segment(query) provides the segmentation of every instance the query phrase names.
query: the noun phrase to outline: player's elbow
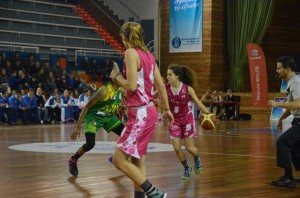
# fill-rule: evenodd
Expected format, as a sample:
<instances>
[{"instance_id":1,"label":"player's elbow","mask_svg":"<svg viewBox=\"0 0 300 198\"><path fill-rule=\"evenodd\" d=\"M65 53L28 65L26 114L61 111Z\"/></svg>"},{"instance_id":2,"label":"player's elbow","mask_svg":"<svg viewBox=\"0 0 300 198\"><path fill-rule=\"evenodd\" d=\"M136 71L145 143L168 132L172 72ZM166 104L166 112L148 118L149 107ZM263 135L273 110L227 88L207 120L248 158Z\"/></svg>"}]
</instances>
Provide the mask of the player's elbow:
<instances>
[{"instance_id":1,"label":"player's elbow","mask_svg":"<svg viewBox=\"0 0 300 198\"><path fill-rule=\"evenodd\" d=\"M128 91L133 92L137 89L137 85L129 85L127 88Z\"/></svg>"}]
</instances>

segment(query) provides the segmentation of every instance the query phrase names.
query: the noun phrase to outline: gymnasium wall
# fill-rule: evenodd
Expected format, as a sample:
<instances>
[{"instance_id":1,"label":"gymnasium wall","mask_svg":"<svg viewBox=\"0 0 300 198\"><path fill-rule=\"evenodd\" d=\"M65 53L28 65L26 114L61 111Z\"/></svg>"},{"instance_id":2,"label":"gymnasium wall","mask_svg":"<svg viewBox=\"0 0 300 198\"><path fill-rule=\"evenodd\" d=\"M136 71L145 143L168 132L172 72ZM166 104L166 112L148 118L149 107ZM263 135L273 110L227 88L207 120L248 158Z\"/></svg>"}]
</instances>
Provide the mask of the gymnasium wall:
<instances>
[{"instance_id":1,"label":"gymnasium wall","mask_svg":"<svg viewBox=\"0 0 300 198\"><path fill-rule=\"evenodd\" d=\"M192 67L196 72L200 86L196 92L198 95L202 95L207 89L214 90L225 91L229 88L229 75L228 77L229 67L228 60L226 54L226 0L203 1L203 52L197 53L169 53L169 0L160 1L159 9L161 24L160 29L160 60L161 72L165 77L167 68L170 63L176 63L186 65ZM261 46L265 53L267 65L269 92L279 92L280 88L280 81L275 79L276 61L280 56L287 55L294 55L299 57L300 51L300 20L300 1L294 0L277 0L276 6L273 18L265 37L262 42ZM249 74L249 70L246 69L244 75L245 75L245 86L243 92L247 93L251 92L251 86ZM246 68L248 67L248 63L246 63Z\"/></svg>"},{"instance_id":2,"label":"gymnasium wall","mask_svg":"<svg viewBox=\"0 0 300 198\"><path fill-rule=\"evenodd\" d=\"M170 17L169 6L169 1L163 0L160 3L159 11L160 10L161 29L160 36L160 64L162 75L166 76L167 68L169 64L174 63L180 64L192 67L198 75L198 79L200 86L196 91L200 96L207 90L222 90L226 89L224 83L226 78L225 74L224 61L225 61L224 54L224 4L222 0L212 1L203 1L203 52L187 53L169 53L169 23Z\"/></svg>"}]
</instances>

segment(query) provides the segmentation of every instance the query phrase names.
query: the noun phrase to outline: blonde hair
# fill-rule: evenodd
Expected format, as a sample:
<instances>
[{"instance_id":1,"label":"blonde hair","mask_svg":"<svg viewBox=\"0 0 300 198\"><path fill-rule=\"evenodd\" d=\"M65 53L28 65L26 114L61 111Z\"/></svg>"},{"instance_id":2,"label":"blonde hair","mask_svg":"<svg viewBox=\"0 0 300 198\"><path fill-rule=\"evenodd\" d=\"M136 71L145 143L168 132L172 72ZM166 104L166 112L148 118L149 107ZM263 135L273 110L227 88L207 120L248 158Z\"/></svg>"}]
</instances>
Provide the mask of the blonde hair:
<instances>
[{"instance_id":1,"label":"blonde hair","mask_svg":"<svg viewBox=\"0 0 300 198\"><path fill-rule=\"evenodd\" d=\"M143 29L140 24L139 24L135 22L127 22L121 27L120 34L121 35L123 35L126 41L134 48L138 48L146 52L148 51L148 49L145 44L143 38Z\"/></svg>"}]
</instances>

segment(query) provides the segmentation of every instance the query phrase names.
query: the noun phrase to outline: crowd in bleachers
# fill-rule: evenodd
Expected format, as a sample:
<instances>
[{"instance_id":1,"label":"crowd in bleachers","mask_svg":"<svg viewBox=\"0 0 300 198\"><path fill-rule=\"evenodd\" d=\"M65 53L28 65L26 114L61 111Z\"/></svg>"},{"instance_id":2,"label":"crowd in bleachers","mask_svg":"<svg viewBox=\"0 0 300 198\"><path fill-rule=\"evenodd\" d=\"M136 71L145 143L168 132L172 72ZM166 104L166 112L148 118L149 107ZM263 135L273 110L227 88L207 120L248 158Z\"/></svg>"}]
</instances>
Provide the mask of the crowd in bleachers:
<instances>
[{"instance_id":1,"label":"crowd in bleachers","mask_svg":"<svg viewBox=\"0 0 300 198\"><path fill-rule=\"evenodd\" d=\"M82 62L77 68L85 71L92 76L92 82L88 82L84 79L80 79L77 73L72 77L67 72L67 70L60 65L60 61L56 61L56 65L52 65L47 61L39 61L38 55L33 53L28 53L25 57L19 52L8 53L2 52L0 55L0 86L1 90L0 97L0 123L4 125L15 125L19 121L23 124L30 124L63 123L73 122L77 120L83 106L85 105L97 88L93 81L101 79L105 82L107 77L102 75L105 70L105 65L111 60L105 59L102 66L98 64L95 57L89 57L86 62Z\"/></svg>"}]
</instances>

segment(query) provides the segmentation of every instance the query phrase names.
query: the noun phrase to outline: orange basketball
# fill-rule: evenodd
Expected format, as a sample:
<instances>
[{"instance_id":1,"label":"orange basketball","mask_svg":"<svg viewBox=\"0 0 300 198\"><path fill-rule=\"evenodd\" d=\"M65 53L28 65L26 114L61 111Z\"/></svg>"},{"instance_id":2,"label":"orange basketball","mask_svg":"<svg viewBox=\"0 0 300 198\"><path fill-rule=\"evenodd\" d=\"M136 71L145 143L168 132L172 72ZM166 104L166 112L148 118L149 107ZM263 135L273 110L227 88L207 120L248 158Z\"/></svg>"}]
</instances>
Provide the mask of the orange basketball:
<instances>
[{"instance_id":1,"label":"orange basketball","mask_svg":"<svg viewBox=\"0 0 300 198\"><path fill-rule=\"evenodd\" d=\"M211 130L215 128L217 123L217 119L215 114L201 114L201 116L199 118L199 123L202 128L206 130Z\"/></svg>"}]
</instances>

